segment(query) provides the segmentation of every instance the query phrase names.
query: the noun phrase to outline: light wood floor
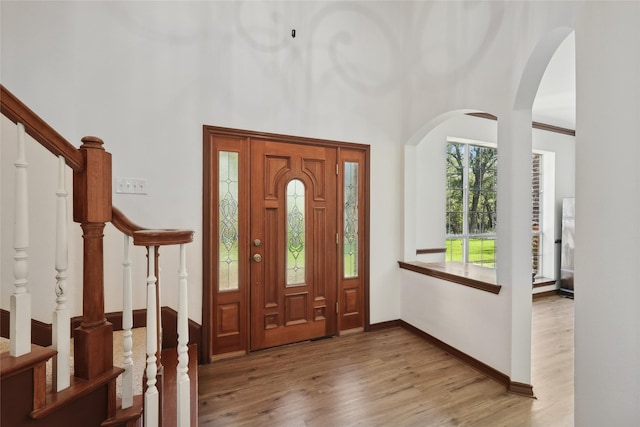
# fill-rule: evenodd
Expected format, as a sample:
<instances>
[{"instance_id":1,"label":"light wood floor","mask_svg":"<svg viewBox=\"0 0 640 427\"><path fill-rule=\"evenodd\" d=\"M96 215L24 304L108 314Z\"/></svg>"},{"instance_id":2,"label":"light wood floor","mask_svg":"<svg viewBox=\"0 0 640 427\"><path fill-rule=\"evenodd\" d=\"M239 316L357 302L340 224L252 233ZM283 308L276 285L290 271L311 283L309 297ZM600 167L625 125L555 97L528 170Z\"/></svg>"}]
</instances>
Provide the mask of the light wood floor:
<instances>
[{"instance_id":1,"label":"light wood floor","mask_svg":"<svg viewBox=\"0 0 640 427\"><path fill-rule=\"evenodd\" d=\"M201 426L352 426L533 426L556 427L573 425L573 300L549 296L533 303L533 355L532 380L537 400L506 393L502 386L407 331L400 328L292 345L253 353L245 357L220 361L199 368L199 421Z\"/></svg>"}]
</instances>

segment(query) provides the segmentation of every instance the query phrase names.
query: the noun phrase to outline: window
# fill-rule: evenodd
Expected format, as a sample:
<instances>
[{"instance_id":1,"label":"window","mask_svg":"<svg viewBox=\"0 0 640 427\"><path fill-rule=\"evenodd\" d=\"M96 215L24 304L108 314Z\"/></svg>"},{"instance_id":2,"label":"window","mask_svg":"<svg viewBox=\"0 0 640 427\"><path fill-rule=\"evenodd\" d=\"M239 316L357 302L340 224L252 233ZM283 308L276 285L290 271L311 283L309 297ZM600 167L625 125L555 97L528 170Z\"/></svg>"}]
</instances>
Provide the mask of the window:
<instances>
[{"instance_id":1,"label":"window","mask_svg":"<svg viewBox=\"0 0 640 427\"><path fill-rule=\"evenodd\" d=\"M358 179L359 175L358 162L344 162L344 215L343 226L344 230L343 255L343 278L353 278L358 277L358 247L359 237L358 233L359 227L359 207L358 203L359 199L358 189L359 191Z\"/></svg>"},{"instance_id":2,"label":"window","mask_svg":"<svg viewBox=\"0 0 640 427\"><path fill-rule=\"evenodd\" d=\"M446 230L446 261L456 261L475 264L491 268L495 267L495 235L496 219L497 149L492 147L450 141L447 145L447 160L446 171L447 175Z\"/></svg>"},{"instance_id":3,"label":"window","mask_svg":"<svg viewBox=\"0 0 640 427\"><path fill-rule=\"evenodd\" d=\"M497 195L497 148L450 140L447 144L446 187L446 260L475 264L495 269L495 238ZM533 153L532 158L532 266L533 276L542 276L543 256L543 176L542 172L543 162L541 154Z\"/></svg>"},{"instance_id":4,"label":"window","mask_svg":"<svg viewBox=\"0 0 640 427\"><path fill-rule=\"evenodd\" d=\"M239 243L238 204L239 179L238 172L239 152L219 151L219 204L218 224L219 234L218 249L219 253L218 286L220 291L237 290L239 285L239 264L238 247Z\"/></svg>"}]
</instances>

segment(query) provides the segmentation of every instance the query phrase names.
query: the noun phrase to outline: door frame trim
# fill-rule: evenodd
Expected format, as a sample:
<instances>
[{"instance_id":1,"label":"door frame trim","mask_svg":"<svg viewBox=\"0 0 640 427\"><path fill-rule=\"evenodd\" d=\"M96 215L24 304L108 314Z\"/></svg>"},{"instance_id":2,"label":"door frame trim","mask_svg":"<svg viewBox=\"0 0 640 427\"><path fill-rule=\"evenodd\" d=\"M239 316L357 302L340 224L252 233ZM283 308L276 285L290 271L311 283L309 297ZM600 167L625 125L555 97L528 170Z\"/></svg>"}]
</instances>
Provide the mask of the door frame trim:
<instances>
[{"instance_id":1,"label":"door frame trim","mask_svg":"<svg viewBox=\"0 0 640 427\"><path fill-rule=\"evenodd\" d=\"M201 360L205 363L209 363L213 357L212 346L213 336L213 326L212 311L214 300L214 295L217 283L215 271L215 266L210 263L212 251L217 245L213 243L212 231L214 222L217 218L217 210L212 209L212 190L211 181L213 173L210 162L211 156L214 149L211 143L211 134L251 139L261 139L280 142L343 149L361 150L364 154L366 171L364 175L365 183L364 206L364 269L363 274L364 320L364 331L370 331L370 295L369 291L370 281L369 273L370 267L370 146L365 144L295 136L222 127L203 125L203 201L202 276L202 315Z\"/></svg>"}]
</instances>

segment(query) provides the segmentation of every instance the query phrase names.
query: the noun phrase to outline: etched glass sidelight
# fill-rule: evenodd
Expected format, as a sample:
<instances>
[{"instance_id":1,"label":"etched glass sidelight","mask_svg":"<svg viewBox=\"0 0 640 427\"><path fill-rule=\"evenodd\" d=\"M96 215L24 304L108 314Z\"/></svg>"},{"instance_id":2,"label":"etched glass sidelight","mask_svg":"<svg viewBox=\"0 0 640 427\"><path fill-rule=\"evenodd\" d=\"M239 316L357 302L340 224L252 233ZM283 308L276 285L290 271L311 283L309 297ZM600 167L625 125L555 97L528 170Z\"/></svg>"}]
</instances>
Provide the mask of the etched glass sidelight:
<instances>
[{"instance_id":1,"label":"etched glass sidelight","mask_svg":"<svg viewBox=\"0 0 640 427\"><path fill-rule=\"evenodd\" d=\"M359 226L358 219L358 213L359 209L358 202L359 197L358 190L358 162L345 162L344 167L344 231L343 254L344 265L343 272L344 278L351 278L358 277L358 230Z\"/></svg>"},{"instance_id":2,"label":"etched glass sidelight","mask_svg":"<svg viewBox=\"0 0 640 427\"><path fill-rule=\"evenodd\" d=\"M222 291L237 290L239 286L239 258L238 253L239 231L239 221L238 202L239 180L238 175L239 153L233 152L219 151L219 213L218 217L219 251L218 289Z\"/></svg>"},{"instance_id":3,"label":"etched glass sidelight","mask_svg":"<svg viewBox=\"0 0 640 427\"><path fill-rule=\"evenodd\" d=\"M287 274L286 279L287 286L291 286L300 285L305 283L305 199L305 187L302 181L295 179L287 183L287 228L286 269Z\"/></svg>"}]
</instances>

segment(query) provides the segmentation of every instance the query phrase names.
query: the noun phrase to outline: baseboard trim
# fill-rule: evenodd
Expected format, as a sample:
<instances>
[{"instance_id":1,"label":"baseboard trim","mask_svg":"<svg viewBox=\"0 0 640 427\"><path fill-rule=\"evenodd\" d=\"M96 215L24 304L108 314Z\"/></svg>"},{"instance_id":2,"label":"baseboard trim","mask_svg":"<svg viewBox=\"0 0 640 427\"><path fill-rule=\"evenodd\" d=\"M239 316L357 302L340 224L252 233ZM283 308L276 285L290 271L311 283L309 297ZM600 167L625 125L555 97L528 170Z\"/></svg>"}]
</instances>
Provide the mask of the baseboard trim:
<instances>
[{"instance_id":1,"label":"baseboard trim","mask_svg":"<svg viewBox=\"0 0 640 427\"><path fill-rule=\"evenodd\" d=\"M10 330L10 312L6 310L2 309L0 309L0 336L4 338L9 338Z\"/></svg>"},{"instance_id":2,"label":"baseboard trim","mask_svg":"<svg viewBox=\"0 0 640 427\"><path fill-rule=\"evenodd\" d=\"M532 300L536 301L535 300L547 297L560 295L557 289L553 289L553 290L546 291L532 294Z\"/></svg>"},{"instance_id":3,"label":"baseboard trim","mask_svg":"<svg viewBox=\"0 0 640 427\"><path fill-rule=\"evenodd\" d=\"M399 322L401 327L407 330L458 359L476 370L504 386L507 391L519 395L535 398L532 386L525 384L516 382L512 382L509 376L482 362L446 343L414 326L407 322L400 320Z\"/></svg>"},{"instance_id":4,"label":"baseboard trim","mask_svg":"<svg viewBox=\"0 0 640 427\"><path fill-rule=\"evenodd\" d=\"M31 324L31 343L44 347L49 347L52 343L52 325L32 319ZM0 336L9 339L10 331L10 313L8 310L0 309Z\"/></svg>"},{"instance_id":5,"label":"baseboard trim","mask_svg":"<svg viewBox=\"0 0 640 427\"><path fill-rule=\"evenodd\" d=\"M402 326L401 325L401 320L390 320L392 321L378 322L380 323L371 324L369 327L368 332L384 330L385 329L389 329Z\"/></svg>"},{"instance_id":6,"label":"baseboard trim","mask_svg":"<svg viewBox=\"0 0 640 427\"><path fill-rule=\"evenodd\" d=\"M508 389L509 392L519 395L535 399L537 399L534 394L532 385L516 382L510 381Z\"/></svg>"}]
</instances>

